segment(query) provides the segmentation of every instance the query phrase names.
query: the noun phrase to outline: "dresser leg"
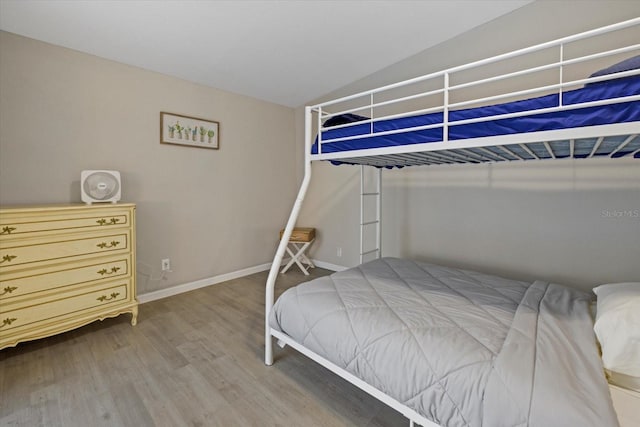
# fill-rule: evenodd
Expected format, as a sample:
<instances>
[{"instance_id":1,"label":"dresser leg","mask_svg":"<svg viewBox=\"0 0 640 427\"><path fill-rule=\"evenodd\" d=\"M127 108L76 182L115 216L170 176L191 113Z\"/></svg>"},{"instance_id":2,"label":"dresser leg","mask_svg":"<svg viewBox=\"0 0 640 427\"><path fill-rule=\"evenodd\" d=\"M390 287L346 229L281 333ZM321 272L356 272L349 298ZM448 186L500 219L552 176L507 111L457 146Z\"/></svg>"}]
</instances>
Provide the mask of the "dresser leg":
<instances>
[{"instance_id":1,"label":"dresser leg","mask_svg":"<svg viewBox=\"0 0 640 427\"><path fill-rule=\"evenodd\" d=\"M138 306L134 306L132 310L132 315L131 324L132 326L136 326L137 322L138 312Z\"/></svg>"}]
</instances>

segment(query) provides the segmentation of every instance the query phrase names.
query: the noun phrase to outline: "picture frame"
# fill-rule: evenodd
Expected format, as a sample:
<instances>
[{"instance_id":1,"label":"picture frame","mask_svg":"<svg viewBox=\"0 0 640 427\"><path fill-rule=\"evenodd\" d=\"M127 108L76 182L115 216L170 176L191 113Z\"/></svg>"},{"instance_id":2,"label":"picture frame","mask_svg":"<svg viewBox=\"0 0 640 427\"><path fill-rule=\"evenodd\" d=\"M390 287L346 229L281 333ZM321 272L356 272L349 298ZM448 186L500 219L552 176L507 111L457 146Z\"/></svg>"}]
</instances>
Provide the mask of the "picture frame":
<instances>
[{"instance_id":1,"label":"picture frame","mask_svg":"<svg viewBox=\"0 0 640 427\"><path fill-rule=\"evenodd\" d=\"M165 144L171 144L212 149L219 149L219 137L220 125L217 121L193 117L179 114L164 112L160 112L160 143Z\"/></svg>"}]
</instances>

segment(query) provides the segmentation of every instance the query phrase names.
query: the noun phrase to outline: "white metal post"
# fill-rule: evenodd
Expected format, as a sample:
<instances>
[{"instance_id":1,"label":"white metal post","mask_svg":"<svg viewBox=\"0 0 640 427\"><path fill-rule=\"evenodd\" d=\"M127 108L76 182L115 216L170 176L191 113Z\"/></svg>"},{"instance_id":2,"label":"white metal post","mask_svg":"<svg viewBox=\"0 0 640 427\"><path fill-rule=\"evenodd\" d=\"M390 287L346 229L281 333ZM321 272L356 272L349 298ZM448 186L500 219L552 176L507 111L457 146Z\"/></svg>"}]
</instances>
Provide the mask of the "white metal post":
<instances>
[{"instance_id":1,"label":"white metal post","mask_svg":"<svg viewBox=\"0 0 640 427\"><path fill-rule=\"evenodd\" d=\"M559 82L560 86L558 90L559 92L559 107L563 106L563 88L562 86L564 82L564 78L563 74L564 68L564 44L560 44L559 49L559 56L560 54L559 63Z\"/></svg>"},{"instance_id":2,"label":"white metal post","mask_svg":"<svg viewBox=\"0 0 640 427\"><path fill-rule=\"evenodd\" d=\"M444 79L443 108L444 106L443 115L443 126L442 130L443 132L442 141L447 143L449 135L449 92L450 88L449 73L446 71L443 77Z\"/></svg>"},{"instance_id":3,"label":"white metal post","mask_svg":"<svg viewBox=\"0 0 640 427\"><path fill-rule=\"evenodd\" d=\"M317 152L318 154L322 154L322 146L323 144L321 128L322 130L322 121L323 115L322 106L317 107L317 125L318 133L317 140L318 138L317 145ZM306 122L306 117L305 120L305 145L306 143L306 127L307 129ZM306 158L306 153L305 155L305 160Z\"/></svg>"},{"instance_id":4,"label":"white metal post","mask_svg":"<svg viewBox=\"0 0 640 427\"><path fill-rule=\"evenodd\" d=\"M377 238L376 246L378 249L377 258L382 258L382 172L383 168L378 168L377 185L377 190L378 194L377 199L377 226L377 233L376 240Z\"/></svg>"},{"instance_id":5,"label":"white metal post","mask_svg":"<svg viewBox=\"0 0 640 427\"><path fill-rule=\"evenodd\" d=\"M360 264L364 263L364 236L365 232L364 227L364 200L365 190L364 186L365 176L365 166L360 164L360 251L359 249L360 257Z\"/></svg>"},{"instance_id":6,"label":"white metal post","mask_svg":"<svg viewBox=\"0 0 640 427\"><path fill-rule=\"evenodd\" d=\"M305 196L308 188L311 176L311 162L310 158L312 133L311 132L311 117L312 119L311 107L305 107L305 137L304 177L290 215L282 237L279 244L267 279L265 295L265 365L273 365L273 345L269 322L269 318L274 302L274 296L275 284L278 273L287 245L296 222Z\"/></svg>"}]
</instances>

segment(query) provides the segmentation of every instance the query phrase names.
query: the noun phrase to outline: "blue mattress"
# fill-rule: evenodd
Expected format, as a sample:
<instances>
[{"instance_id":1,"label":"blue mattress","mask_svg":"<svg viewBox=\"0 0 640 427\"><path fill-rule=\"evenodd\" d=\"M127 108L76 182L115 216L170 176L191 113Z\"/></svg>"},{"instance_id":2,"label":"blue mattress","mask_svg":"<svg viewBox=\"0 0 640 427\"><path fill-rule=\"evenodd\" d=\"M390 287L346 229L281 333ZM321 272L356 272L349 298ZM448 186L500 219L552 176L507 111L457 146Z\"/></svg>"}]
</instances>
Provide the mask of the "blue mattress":
<instances>
[{"instance_id":1,"label":"blue mattress","mask_svg":"<svg viewBox=\"0 0 640 427\"><path fill-rule=\"evenodd\" d=\"M449 141L474 138L553 130L627 122L640 121L640 101L625 102L607 105L554 112L533 114L524 116L467 124L455 125L456 121L548 108L558 107L558 93L529 99L489 106L453 111L449 111ZM323 142L332 139L369 134L371 124L365 123L342 128L322 131L322 154L366 149L443 141L443 131L441 127L423 130L417 130L388 135L375 135L363 138L333 142ZM585 85L581 88L563 93L563 104L568 105L640 94L640 75ZM373 124L373 133L440 123L444 120L442 112L378 121ZM623 156L639 149L633 144L615 154ZM312 148L312 154L318 154L317 139ZM640 159L640 152L634 156Z\"/></svg>"}]
</instances>

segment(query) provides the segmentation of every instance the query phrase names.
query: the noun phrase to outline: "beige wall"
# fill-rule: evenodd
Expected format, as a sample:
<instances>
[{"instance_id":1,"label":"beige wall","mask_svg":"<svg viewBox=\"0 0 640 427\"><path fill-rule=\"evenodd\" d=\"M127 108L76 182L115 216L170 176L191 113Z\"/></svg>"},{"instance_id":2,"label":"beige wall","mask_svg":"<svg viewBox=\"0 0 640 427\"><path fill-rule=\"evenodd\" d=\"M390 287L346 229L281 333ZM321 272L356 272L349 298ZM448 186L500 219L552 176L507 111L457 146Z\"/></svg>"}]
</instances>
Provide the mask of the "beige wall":
<instances>
[{"instance_id":1,"label":"beige wall","mask_svg":"<svg viewBox=\"0 0 640 427\"><path fill-rule=\"evenodd\" d=\"M385 255L408 257L500 274L516 278L551 280L585 289L602 282L640 280L640 171L640 159L539 162L516 164L416 167L384 172L383 233ZM374 74L326 96L323 100L353 93L612 23L640 16L640 2L624 1L538 1ZM352 266L358 263L359 227L359 171L357 167L313 164L313 180L298 224L318 227L319 235L312 254L314 258L337 265ZM302 141L302 108L296 110L296 140ZM299 142L297 155L301 166L302 150ZM342 247L343 257L337 257L337 247ZM618 211L630 211L620 217L616 217ZM297 174L301 179L302 169L298 167Z\"/></svg>"},{"instance_id":2,"label":"beige wall","mask_svg":"<svg viewBox=\"0 0 640 427\"><path fill-rule=\"evenodd\" d=\"M143 293L270 262L277 243L277 234L293 200L295 187L294 156L291 151L294 139L294 110L203 86L3 32L0 37L0 204L80 202L79 177L82 169L113 169L122 172L123 200L137 203L139 276L138 291ZM165 111L217 120L220 124L221 147L219 151L159 144L159 111ZM158 278L161 258L171 258L173 272L164 280L148 280L148 273Z\"/></svg>"}]
</instances>

